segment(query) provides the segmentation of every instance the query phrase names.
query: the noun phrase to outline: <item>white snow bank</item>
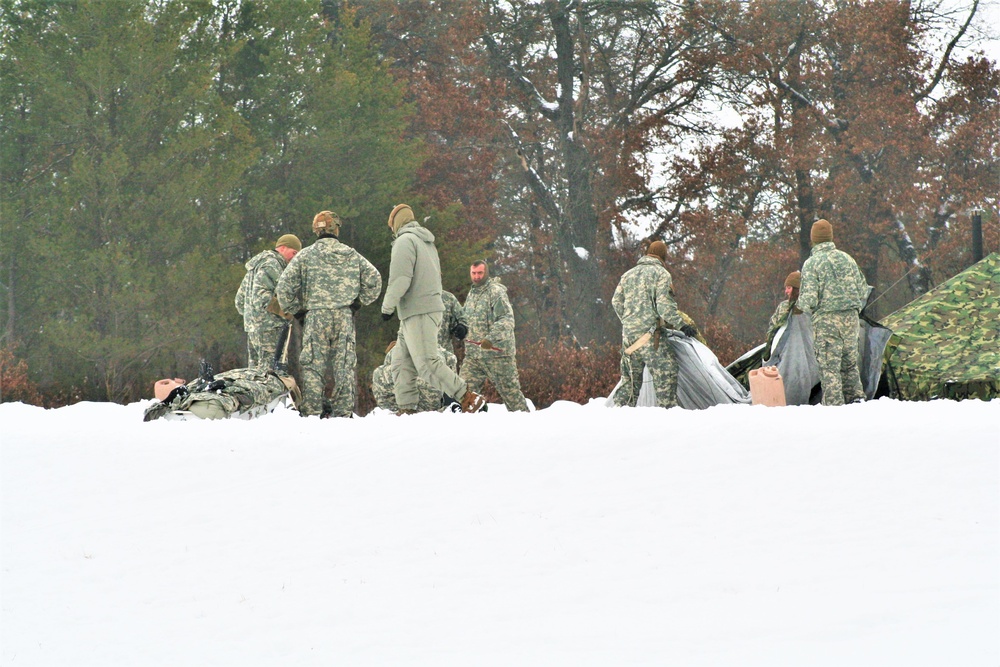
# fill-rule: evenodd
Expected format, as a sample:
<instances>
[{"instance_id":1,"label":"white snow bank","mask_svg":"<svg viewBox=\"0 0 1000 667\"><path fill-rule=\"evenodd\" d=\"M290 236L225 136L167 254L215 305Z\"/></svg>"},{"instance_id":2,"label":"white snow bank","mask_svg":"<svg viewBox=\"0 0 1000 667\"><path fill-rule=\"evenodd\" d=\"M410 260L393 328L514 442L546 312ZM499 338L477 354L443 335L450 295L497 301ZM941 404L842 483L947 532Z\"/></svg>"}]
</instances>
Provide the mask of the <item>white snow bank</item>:
<instances>
[{"instance_id":1,"label":"white snow bank","mask_svg":"<svg viewBox=\"0 0 1000 667\"><path fill-rule=\"evenodd\" d=\"M535 413L429 414L321 421L284 410L251 422L141 422L145 402L126 406L86 403L49 411L18 404L0 404L2 517L0 655L3 665L907 665L996 665L1000 660L1000 456L1000 402L901 403L883 400L839 408L726 406L696 412L560 403Z\"/></svg>"}]
</instances>

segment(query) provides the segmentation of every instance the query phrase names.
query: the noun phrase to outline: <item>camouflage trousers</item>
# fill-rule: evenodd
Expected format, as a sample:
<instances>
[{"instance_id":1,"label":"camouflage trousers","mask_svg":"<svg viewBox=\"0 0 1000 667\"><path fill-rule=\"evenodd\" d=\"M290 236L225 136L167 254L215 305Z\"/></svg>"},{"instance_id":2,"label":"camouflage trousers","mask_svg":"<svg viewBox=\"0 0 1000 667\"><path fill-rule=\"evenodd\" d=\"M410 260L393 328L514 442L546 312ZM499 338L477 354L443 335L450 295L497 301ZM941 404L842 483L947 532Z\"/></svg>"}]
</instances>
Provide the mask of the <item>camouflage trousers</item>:
<instances>
[{"instance_id":1,"label":"camouflage trousers","mask_svg":"<svg viewBox=\"0 0 1000 667\"><path fill-rule=\"evenodd\" d=\"M441 312L412 315L400 321L396 347L392 351L391 371L395 381L395 394L397 405L402 409L418 409L420 394L417 381L421 379L440 392L447 394L458 401L466 394L466 383L446 362L438 345L438 333L442 316Z\"/></svg>"},{"instance_id":2,"label":"camouflage trousers","mask_svg":"<svg viewBox=\"0 0 1000 667\"><path fill-rule=\"evenodd\" d=\"M268 368L272 366L278 342L282 328L262 328L254 330L247 331L248 368L261 367Z\"/></svg>"},{"instance_id":3,"label":"camouflage trousers","mask_svg":"<svg viewBox=\"0 0 1000 667\"><path fill-rule=\"evenodd\" d=\"M508 411L528 411L525 398L521 390L515 357L484 351L482 355L466 356L463 363L461 374L467 381L469 390L477 393L481 393L486 380L490 380L496 389Z\"/></svg>"},{"instance_id":4,"label":"camouflage trousers","mask_svg":"<svg viewBox=\"0 0 1000 667\"><path fill-rule=\"evenodd\" d=\"M328 371L332 371L334 386L330 402L331 414L336 417L352 417L356 399L356 337L354 321L350 308L309 310L305 318L299 363L301 379L302 400L298 411L303 415L314 415L323 413L323 393Z\"/></svg>"},{"instance_id":5,"label":"camouflage trousers","mask_svg":"<svg viewBox=\"0 0 1000 667\"><path fill-rule=\"evenodd\" d=\"M652 343L648 343L628 355L623 350L635 341L629 341L623 348L620 364L621 374L621 382L613 397L614 405L619 406L635 407L643 382L643 369L648 367L653 380L658 406L668 408L677 406L677 390L678 364L672 347L663 340L655 351Z\"/></svg>"},{"instance_id":6,"label":"camouflage trousers","mask_svg":"<svg viewBox=\"0 0 1000 667\"><path fill-rule=\"evenodd\" d=\"M859 346L859 319L856 311L839 311L831 313L816 313L812 315L813 342L821 380L823 405L842 405L864 397L858 364Z\"/></svg>"}]
</instances>

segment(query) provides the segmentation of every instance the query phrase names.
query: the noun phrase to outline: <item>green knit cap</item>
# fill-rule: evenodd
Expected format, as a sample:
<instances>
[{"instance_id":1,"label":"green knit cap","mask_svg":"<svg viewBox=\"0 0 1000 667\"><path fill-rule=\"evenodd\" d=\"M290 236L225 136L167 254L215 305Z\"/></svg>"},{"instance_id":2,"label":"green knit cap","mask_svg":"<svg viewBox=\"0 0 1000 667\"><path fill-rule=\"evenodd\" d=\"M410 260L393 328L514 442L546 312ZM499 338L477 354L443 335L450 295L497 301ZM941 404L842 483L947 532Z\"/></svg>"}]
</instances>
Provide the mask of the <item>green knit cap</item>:
<instances>
[{"instance_id":1,"label":"green knit cap","mask_svg":"<svg viewBox=\"0 0 1000 667\"><path fill-rule=\"evenodd\" d=\"M283 246L293 249L298 252L303 248L300 240L295 234L285 234L278 238L274 247L277 248Z\"/></svg>"}]
</instances>

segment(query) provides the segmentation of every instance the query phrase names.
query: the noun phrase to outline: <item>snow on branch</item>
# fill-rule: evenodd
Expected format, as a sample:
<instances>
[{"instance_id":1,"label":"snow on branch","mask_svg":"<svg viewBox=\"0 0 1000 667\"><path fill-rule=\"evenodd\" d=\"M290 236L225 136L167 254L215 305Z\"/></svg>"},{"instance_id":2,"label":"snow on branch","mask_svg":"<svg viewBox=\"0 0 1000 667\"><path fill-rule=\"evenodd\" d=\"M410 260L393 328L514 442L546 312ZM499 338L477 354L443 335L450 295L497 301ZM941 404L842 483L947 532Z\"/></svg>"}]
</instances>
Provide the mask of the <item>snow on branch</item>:
<instances>
[{"instance_id":1,"label":"snow on branch","mask_svg":"<svg viewBox=\"0 0 1000 667\"><path fill-rule=\"evenodd\" d=\"M557 120L559 116L559 107L557 103L546 100L530 79L517 67L505 57L496 41L488 31L481 36L493 64L503 71L509 80L517 89L531 100L535 108L546 118L551 121Z\"/></svg>"}]
</instances>

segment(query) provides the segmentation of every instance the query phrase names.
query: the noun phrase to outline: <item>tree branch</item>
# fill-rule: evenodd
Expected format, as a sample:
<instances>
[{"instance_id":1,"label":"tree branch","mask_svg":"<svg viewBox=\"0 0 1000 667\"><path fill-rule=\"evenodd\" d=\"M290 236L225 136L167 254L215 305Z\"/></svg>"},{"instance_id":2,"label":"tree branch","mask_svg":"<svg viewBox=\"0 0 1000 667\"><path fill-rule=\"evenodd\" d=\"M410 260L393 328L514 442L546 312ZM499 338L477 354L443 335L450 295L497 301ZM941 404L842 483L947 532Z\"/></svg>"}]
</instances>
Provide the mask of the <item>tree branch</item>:
<instances>
[{"instance_id":1,"label":"tree branch","mask_svg":"<svg viewBox=\"0 0 1000 667\"><path fill-rule=\"evenodd\" d=\"M919 102L926 98L938 85L949 62L951 54L959 41L965 34L970 24L978 9L979 0L974 0L972 7L966 20L956 35L949 43L943 55L933 78L923 90L917 93L915 101Z\"/></svg>"}]
</instances>

